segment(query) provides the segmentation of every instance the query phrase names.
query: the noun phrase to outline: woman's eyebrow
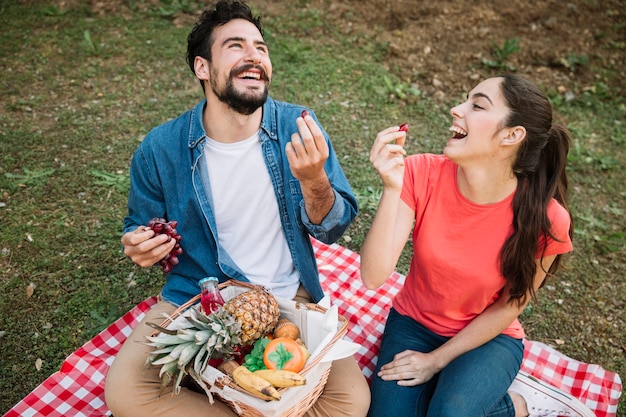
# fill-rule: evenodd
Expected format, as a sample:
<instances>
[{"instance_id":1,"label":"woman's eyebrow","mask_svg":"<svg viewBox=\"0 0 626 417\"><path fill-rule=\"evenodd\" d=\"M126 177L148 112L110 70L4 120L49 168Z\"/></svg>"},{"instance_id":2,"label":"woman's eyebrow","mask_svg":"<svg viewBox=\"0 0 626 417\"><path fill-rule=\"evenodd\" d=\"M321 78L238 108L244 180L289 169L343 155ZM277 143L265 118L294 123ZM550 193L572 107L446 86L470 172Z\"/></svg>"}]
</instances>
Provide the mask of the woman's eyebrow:
<instances>
[{"instance_id":1,"label":"woman's eyebrow","mask_svg":"<svg viewBox=\"0 0 626 417\"><path fill-rule=\"evenodd\" d=\"M478 92L472 95L472 98L478 98L482 97L488 100L491 105L493 105L493 103L489 97L486 94ZM468 97L469 99L469 94Z\"/></svg>"}]
</instances>

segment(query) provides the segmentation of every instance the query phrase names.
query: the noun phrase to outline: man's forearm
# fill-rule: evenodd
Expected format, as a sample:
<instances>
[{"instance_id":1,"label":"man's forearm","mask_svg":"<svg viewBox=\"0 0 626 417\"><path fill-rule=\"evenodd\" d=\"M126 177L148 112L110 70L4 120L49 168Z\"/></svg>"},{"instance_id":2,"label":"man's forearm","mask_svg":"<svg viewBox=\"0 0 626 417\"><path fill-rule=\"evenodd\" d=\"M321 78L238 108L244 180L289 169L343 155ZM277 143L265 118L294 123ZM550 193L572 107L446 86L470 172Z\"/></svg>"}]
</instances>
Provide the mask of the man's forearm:
<instances>
[{"instance_id":1,"label":"man's forearm","mask_svg":"<svg viewBox=\"0 0 626 417\"><path fill-rule=\"evenodd\" d=\"M335 196L329 180L326 176L323 179L301 182L302 191L305 204L305 209L311 223L316 224L320 224L333 207Z\"/></svg>"}]
</instances>

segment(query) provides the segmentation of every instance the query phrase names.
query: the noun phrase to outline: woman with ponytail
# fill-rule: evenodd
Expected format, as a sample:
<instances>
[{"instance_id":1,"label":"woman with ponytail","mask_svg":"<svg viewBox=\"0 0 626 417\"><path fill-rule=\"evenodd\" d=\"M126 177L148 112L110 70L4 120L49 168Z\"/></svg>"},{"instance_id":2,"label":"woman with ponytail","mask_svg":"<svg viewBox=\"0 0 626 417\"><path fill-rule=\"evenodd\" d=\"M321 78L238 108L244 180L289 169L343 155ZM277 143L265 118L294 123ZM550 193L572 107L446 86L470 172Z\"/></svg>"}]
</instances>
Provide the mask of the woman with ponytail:
<instances>
[{"instance_id":1,"label":"woman with ponytail","mask_svg":"<svg viewBox=\"0 0 626 417\"><path fill-rule=\"evenodd\" d=\"M383 181L383 192L376 215L361 250L361 273L364 284L371 289L381 286L392 273L411 231L414 252L404 286L395 298L386 324L372 386L372 402L368 416L468 416L594 416L581 402L520 372L525 334L518 317L539 289L558 269L562 255L572 250L572 225L567 203L566 162L570 139L566 130L552 124L552 107L544 93L534 84L516 75L503 75L482 81L469 94L466 101L452 108L451 136L441 155L419 154L405 157L406 130L395 126L380 131L373 145L369 158Z\"/></svg>"}]
</instances>

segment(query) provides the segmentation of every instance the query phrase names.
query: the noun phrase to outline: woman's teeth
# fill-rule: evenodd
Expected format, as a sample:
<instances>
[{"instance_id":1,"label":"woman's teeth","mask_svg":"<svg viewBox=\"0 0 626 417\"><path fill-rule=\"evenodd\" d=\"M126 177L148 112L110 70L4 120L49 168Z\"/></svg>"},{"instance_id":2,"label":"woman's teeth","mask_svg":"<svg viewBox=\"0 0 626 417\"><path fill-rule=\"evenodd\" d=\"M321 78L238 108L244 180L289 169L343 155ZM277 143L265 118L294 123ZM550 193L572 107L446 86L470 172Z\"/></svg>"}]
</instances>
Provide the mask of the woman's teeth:
<instances>
[{"instance_id":1,"label":"woman's teeth","mask_svg":"<svg viewBox=\"0 0 626 417\"><path fill-rule=\"evenodd\" d=\"M467 136L467 132L457 126L452 126L448 129L454 134L453 137L455 139L461 139Z\"/></svg>"}]
</instances>

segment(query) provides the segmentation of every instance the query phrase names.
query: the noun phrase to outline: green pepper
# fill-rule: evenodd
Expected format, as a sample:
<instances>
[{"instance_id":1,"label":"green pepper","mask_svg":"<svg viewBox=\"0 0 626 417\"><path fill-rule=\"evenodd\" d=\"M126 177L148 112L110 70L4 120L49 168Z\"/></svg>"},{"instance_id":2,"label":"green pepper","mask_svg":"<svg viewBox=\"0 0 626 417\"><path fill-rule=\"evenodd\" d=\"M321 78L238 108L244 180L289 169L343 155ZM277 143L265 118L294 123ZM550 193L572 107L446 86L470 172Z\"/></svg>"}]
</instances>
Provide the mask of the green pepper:
<instances>
[{"instance_id":1,"label":"green pepper","mask_svg":"<svg viewBox=\"0 0 626 417\"><path fill-rule=\"evenodd\" d=\"M266 347L270 340L266 336L257 340L254 344L251 352L247 354L244 358L243 364L246 368L252 372L257 370L266 369L263 359L264 352Z\"/></svg>"}]
</instances>

